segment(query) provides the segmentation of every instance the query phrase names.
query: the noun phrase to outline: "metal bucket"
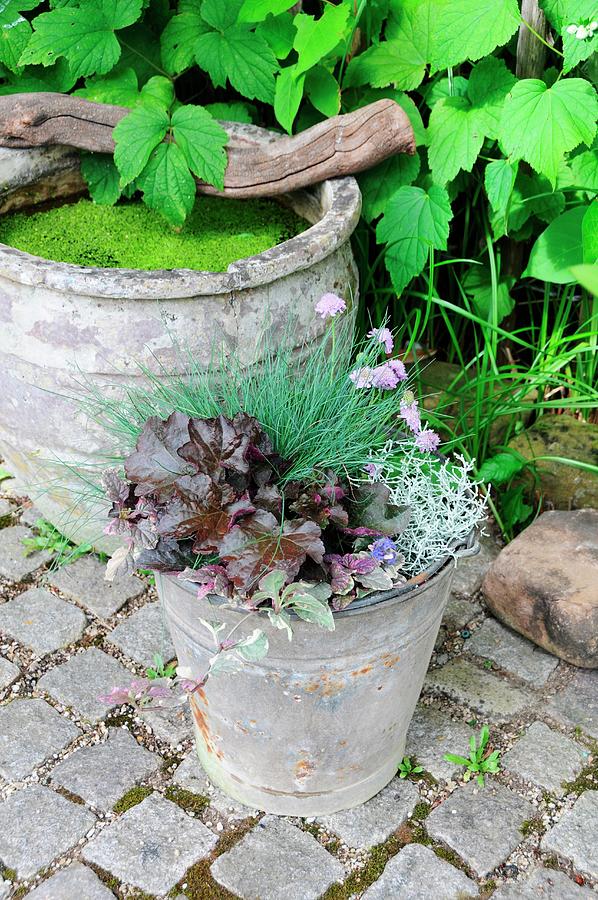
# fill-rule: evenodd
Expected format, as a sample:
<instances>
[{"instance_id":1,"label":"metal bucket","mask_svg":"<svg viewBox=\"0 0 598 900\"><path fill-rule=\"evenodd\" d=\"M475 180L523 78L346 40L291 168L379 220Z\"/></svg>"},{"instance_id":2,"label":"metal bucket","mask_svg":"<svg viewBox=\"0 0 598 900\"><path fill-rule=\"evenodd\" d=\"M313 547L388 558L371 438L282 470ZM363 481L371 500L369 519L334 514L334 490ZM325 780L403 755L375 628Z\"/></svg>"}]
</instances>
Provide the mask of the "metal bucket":
<instances>
[{"instance_id":1,"label":"metal bucket","mask_svg":"<svg viewBox=\"0 0 598 900\"><path fill-rule=\"evenodd\" d=\"M269 813L304 816L328 814L366 802L392 779L404 754L406 734L418 700L451 587L454 565L451 559L421 585L408 585L391 592L368 596L335 615L335 632L328 632L295 617L291 643L285 633L272 627L265 612L248 616L235 632L235 639L260 627L267 633L270 645L268 656L257 663L245 663L241 672L215 675L191 699L197 749L202 766L213 783L236 800ZM190 668L198 681L205 673L214 650L207 631L198 618L226 622L227 632L248 613L224 607L217 598L197 600L195 587L170 575L156 577L180 664ZM472 535L469 552L476 552Z\"/></svg>"}]
</instances>

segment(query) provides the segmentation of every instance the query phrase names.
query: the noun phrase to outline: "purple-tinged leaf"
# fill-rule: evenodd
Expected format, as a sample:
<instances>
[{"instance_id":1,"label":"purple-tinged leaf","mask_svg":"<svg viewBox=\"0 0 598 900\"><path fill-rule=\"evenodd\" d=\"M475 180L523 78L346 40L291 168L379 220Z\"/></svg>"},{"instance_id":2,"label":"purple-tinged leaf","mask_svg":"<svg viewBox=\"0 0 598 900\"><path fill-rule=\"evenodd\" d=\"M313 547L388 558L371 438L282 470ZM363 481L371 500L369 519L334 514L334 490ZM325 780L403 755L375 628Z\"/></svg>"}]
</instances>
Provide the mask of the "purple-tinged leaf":
<instances>
[{"instance_id":1,"label":"purple-tinged leaf","mask_svg":"<svg viewBox=\"0 0 598 900\"><path fill-rule=\"evenodd\" d=\"M124 465L127 477L136 487L137 496L162 493L169 490L177 479L186 474L195 474L195 468L179 456L178 451L189 439L189 417L179 412L173 412L166 421L153 416L147 420L137 442L135 451L125 460Z\"/></svg>"}]
</instances>

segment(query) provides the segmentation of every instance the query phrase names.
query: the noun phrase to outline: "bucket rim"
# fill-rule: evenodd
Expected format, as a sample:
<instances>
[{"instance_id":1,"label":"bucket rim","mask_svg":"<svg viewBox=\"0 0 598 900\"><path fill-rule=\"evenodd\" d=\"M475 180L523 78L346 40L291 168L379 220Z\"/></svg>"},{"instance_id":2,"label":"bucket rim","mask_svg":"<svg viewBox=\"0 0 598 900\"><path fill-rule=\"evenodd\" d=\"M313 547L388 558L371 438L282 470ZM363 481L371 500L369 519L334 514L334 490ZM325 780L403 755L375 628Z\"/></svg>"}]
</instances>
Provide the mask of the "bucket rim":
<instances>
[{"instance_id":1,"label":"bucket rim","mask_svg":"<svg viewBox=\"0 0 598 900\"><path fill-rule=\"evenodd\" d=\"M412 599L429 588L431 583L442 578L458 558L476 555L479 551L480 547L477 537L477 531L474 527L469 533L466 538L455 547L452 555L448 555L430 566L413 579L391 590L374 592L358 599L342 610L332 610L333 616L337 618L360 614L391 601L403 602ZM183 590L188 593L193 593L194 589L191 582L180 579L173 573L155 572L157 585L162 578L175 583ZM206 599L216 607L229 605L227 599L218 595L207 595ZM290 610L289 614L292 619L300 619L295 613ZM257 608L256 613L266 613L266 608Z\"/></svg>"}]
</instances>

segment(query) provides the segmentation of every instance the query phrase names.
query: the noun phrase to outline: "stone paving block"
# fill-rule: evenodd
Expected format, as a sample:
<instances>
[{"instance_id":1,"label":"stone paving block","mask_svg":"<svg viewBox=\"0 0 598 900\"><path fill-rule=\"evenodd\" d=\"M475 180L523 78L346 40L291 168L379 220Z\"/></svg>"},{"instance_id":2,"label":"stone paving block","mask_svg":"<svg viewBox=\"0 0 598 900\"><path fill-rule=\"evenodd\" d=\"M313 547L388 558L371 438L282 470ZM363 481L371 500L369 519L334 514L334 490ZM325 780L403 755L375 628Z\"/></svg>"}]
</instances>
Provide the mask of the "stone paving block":
<instances>
[{"instance_id":1,"label":"stone paving block","mask_svg":"<svg viewBox=\"0 0 598 900\"><path fill-rule=\"evenodd\" d=\"M44 589L35 587L22 593L7 603L0 606L0 630L30 649L38 656L42 656L73 643L81 637L86 626L87 619L81 610Z\"/></svg>"},{"instance_id":2,"label":"stone paving block","mask_svg":"<svg viewBox=\"0 0 598 900\"><path fill-rule=\"evenodd\" d=\"M192 750L175 771L173 779L174 784L194 794L208 798L211 807L224 816L233 821L239 821L257 814L256 810L232 799L210 782L202 768L195 750Z\"/></svg>"},{"instance_id":3,"label":"stone paving block","mask_svg":"<svg viewBox=\"0 0 598 900\"><path fill-rule=\"evenodd\" d=\"M544 685L549 677L558 665L559 659L544 651L531 642L501 624L496 619L488 618L474 633L466 643L464 649L481 657L490 659L501 667L533 685Z\"/></svg>"},{"instance_id":4,"label":"stone paving block","mask_svg":"<svg viewBox=\"0 0 598 900\"><path fill-rule=\"evenodd\" d=\"M135 784L141 781L160 768L163 762L161 757L144 749L126 729L110 728L106 742L81 749L63 760L52 772L52 782L80 797L88 804L104 812L109 812L117 801Z\"/></svg>"},{"instance_id":5,"label":"stone paving block","mask_svg":"<svg viewBox=\"0 0 598 900\"><path fill-rule=\"evenodd\" d=\"M56 667L43 676L38 683L38 689L45 691L62 704L71 707L84 718L92 722L98 721L106 716L112 706L98 700L98 696L108 694L113 687L129 685L135 676L118 661L96 648L93 647L75 655L65 663Z\"/></svg>"},{"instance_id":6,"label":"stone paving block","mask_svg":"<svg viewBox=\"0 0 598 900\"><path fill-rule=\"evenodd\" d=\"M445 712L434 707L418 704L407 734L406 755L416 758L419 764L437 779L451 780L462 771L462 767L443 759L446 753L467 754L471 729L464 721L454 721Z\"/></svg>"},{"instance_id":7,"label":"stone paving block","mask_svg":"<svg viewBox=\"0 0 598 900\"><path fill-rule=\"evenodd\" d=\"M96 821L95 816L83 807L73 803L44 786L32 785L10 795L0 806L0 859L5 866L16 871L19 878L29 878L57 857L71 848L83 837Z\"/></svg>"},{"instance_id":8,"label":"stone paving block","mask_svg":"<svg viewBox=\"0 0 598 900\"><path fill-rule=\"evenodd\" d=\"M471 601L463 597L451 593L443 618L442 622L449 630L454 631L460 630L476 616L482 612L482 608L479 603Z\"/></svg>"},{"instance_id":9,"label":"stone paving block","mask_svg":"<svg viewBox=\"0 0 598 900\"><path fill-rule=\"evenodd\" d=\"M11 882L7 881L0 875L0 900L8 900L12 889Z\"/></svg>"},{"instance_id":10,"label":"stone paving block","mask_svg":"<svg viewBox=\"0 0 598 900\"><path fill-rule=\"evenodd\" d=\"M19 668L6 658L0 656L0 691L10 685L20 674Z\"/></svg>"},{"instance_id":11,"label":"stone paving block","mask_svg":"<svg viewBox=\"0 0 598 900\"><path fill-rule=\"evenodd\" d=\"M63 592L67 597L80 603L101 619L107 619L115 613L130 599L140 596L145 591L145 586L141 580L134 576L119 577L110 582L105 580L106 565L93 556L86 555L49 576L49 583Z\"/></svg>"},{"instance_id":12,"label":"stone paving block","mask_svg":"<svg viewBox=\"0 0 598 900\"><path fill-rule=\"evenodd\" d=\"M42 699L17 699L0 708L0 775L9 781L15 782L24 778L53 754L61 751L80 734L80 730L71 722L62 716Z\"/></svg>"},{"instance_id":13,"label":"stone paving block","mask_svg":"<svg viewBox=\"0 0 598 900\"><path fill-rule=\"evenodd\" d=\"M598 791L586 791L578 799L571 810L566 811L554 827L542 837L541 848L547 852L552 852L571 862L574 868L593 879L598 879Z\"/></svg>"},{"instance_id":14,"label":"stone paving block","mask_svg":"<svg viewBox=\"0 0 598 900\"><path fill-rule=\"evenodd\" d=\"M474 782L459 788L427 817L426 826L431 837L446 844L460 856L480 878L487 876L506 859L523 839L520 829L523 822L534 817L535 809L530 803L498 783L488 781L483 789Z\"/></svg>"},{"instance_id":15,"label":"stone paving block","mask_svg":"<svg viewBox=\"0 0 598 900\"><path fill-rule=\"evenodd\" d=\"M8 524L12 517L16 511L16 507L7 500L0 498L0 527L2 527L7 524Z\"/></svg>"},{"instance_id":16,"label":"stone paving block","mask_svg":"<svg viewBox=\"0 0 598 900\"><path fill-rule=\"evenodd\" d=\"M484 578L491 564L500 552L500 548L494 535L480 535L480 552L475 556L462 559L458 561L453 580L452 589L453 593L471 596L480 590Z\"/></svg>"},{"instance_id":17,"label":"stone paving block","mask_svg":"<svg viewBox=\"0 0 598 900\"><path fill-rule=\"evenodd\" d=\"M20 581L29 576L51 559L51 554L46 551L36 551L26 556L22 539L33 536L31 530L21 525L2 529L0 536L0 575L12 581Z\"/></svg>"},{"instance_id":18,"label":"stone paving block","mask_svg":"<svg viewBox=\"0 0 598 900\"><path fill-rule=\"evenodd\" d=\"M427 847L415 843L407 846L388 862L381 877L362 895L362 900L389 900L393 898L410 900L464 900L478 896L478 886L460 870L436 856L434 852Z\"/></svg>"},{"instance_id":19,"label":"stone paving block","mask_svg":"<svg viewBox=\"0 0 598 900\"><path fill-rule=\"evenodd\" d=\"M149 726L156 737L175 748L192 737L193 729L191 714L188 702L183 706L161 710L143 710L139 713L142 720Z\"/></svg>"},{"instance_id":20,"label":"stone paving block","mask_svg":"<svg viewBox=\"0 0 598 900\"><path fill-rule=\"evenodd\" d=\"M559 796L565 793L561 783L574 780L588 761L589 752L572 740L539 722L534 722L526 732L502 758L501 767Z\"/></svg>"},{"instance_id":21,"label":"stone paving block","mask_svg":"<svg viewBox=\"0 0 598 900\"><path fill-rule=\"evenodd\" d=\"M550 699L547 709L548 713L567 725L580 728L589 735L598 739L598 670L583 670L576 673L573 679L565 689Z\"/></svg>"},{"instance_id":22,"label":"stone paving block","mask_svg":"<svg viewBox=\"0 0 598 900\"><path fill-rule=\"evenodd\" d=\"M211 866L211 873L218 883L240 897L268 900L316 900L334 883L345 879L345 869L314 837L294 826L284 819L267 814L260 823L229 851L221 855Z\"/></svg>"},{"instance_id":23,"label":"stone paving block","mask_svg":"<svg viewBox=\"0 0 598 900\"><path fill-rule=\"evenodd\" d=\"M120 649L129 657L141 665L147 667L153 664L155 655L159 653L166 662L176 657L175 650L172 642L162 606L160 602L154 602L146 605L139 610L133 613L114 629L108 636L108 640Z\"/></svg>"},{"instance_id":24,"label":"stone paving block","mask_svg":"<svg viewBox=\"0 0 598 900\"><path fill-rule=\"evenodd\" d=\"M484 714L499 721L510 718L534 700L533 696L524 689L514 686L505 679L488 671L479 668L467 660L457 657L441 668L429 671L425 683L428 688L433 688L441 691L459 702L463 702Z\"/></svg>"},{"instance_id":25,"label":"stone paving block","mask_svg":"<svg viewBox=\"0 0 598 900\"><path fill-rule=\"evenodd\" d=\"M345 844L351 847L370 847L383 842L410 817L419 799L419 791L413 783L395 777L384 789L367 802L354 808L316 819L328 832L333 832Z\"/></svg>"},{"instance_id":26,"label":"stone paving block","mask_svg":"<svg viewBox=\"0 0 598 900\"><path fill-rule=\"evenodd\" d=\"M85 860L106 870L123 882L152 894L162 895L168 892L181 878L189 867L208 855L217 841L216 836L200 822L187 816L177 805L154 793L141 803L130 809L96 837L83 849L83 856Z\"/></svg>"},{"instance_id":27,"label":"stone paving block","mask_svg":"<svg viewBox=\"0 0 598 900\"><path fill-rule=\"evenodd\" d=\"M593 891L586 887L579 886L559 870L539 868L534 869L530 876L523 881L500 886L492 895L493 900L589 900L597 897Z\"/></svg>"},{"instance_id":28,"label":"stone paving block","mask_svg":"<svg viewBox=\"0 0 598 900\"><path fill-rule=\"evenodd\" d=\"M20 520L21 524L31 528L35 527L39 519L43 519L44 517L41 511L35 506L25 507L22 512Z\"/></svg>"},{"instance_id":29,"label":"stone paving block","mask_svg":"<svg viewBox=\"0 0 598 900\"><path fill-rule=\"evenodd\" d=\"M114 900L114 894L103 884L95 873L90 869L78 862L73 862L67 868L63 869L42 883L27 895L28 900Z\"/></svg>"}]
</instances>

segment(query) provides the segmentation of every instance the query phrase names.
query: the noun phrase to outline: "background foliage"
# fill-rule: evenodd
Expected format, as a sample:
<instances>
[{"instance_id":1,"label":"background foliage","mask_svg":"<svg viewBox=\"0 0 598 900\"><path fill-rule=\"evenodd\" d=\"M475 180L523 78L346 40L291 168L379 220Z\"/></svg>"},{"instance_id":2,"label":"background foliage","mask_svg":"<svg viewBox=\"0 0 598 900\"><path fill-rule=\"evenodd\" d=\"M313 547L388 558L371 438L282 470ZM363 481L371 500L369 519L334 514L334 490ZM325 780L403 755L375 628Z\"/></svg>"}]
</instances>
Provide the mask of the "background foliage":
<instances>
[{"instance_id":1,"label":"background foliage","mask_svg":"<svg viewBox=\"0 0 598 900\"><path fill-rule=\"evenodd\" d=\"M454 446L477 460L483 477L503 486L496 511L507 534L528 520L534 509L517 478L530 464L507 448L510 438L536 417L557 412L595 421L597 405L598 291L598 171L595 9L588 0L539 0L546 21L526 26L517 0L310 0L292 6L285 0L8 0L0 11L2 92L55 90L132 109L117 127L115 158L97 155L83 158L83 171L95 201L109 204L136 191L175 226L182 226L195 201L195 176L221 187L226 161L226 134L217 119L256 123L292 132L385 96L397 100L411 118L418 147L416 156L396 156L358 178L363 192L363 220L356 237L364 300L362 326L389 309L425 391L427 361L435 356L449 366L443 401L429 413ZM447 412L457 416L448 426Z\"/></svg>"}]
</instances>

